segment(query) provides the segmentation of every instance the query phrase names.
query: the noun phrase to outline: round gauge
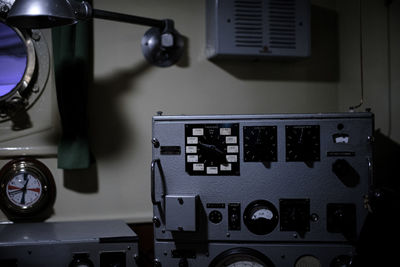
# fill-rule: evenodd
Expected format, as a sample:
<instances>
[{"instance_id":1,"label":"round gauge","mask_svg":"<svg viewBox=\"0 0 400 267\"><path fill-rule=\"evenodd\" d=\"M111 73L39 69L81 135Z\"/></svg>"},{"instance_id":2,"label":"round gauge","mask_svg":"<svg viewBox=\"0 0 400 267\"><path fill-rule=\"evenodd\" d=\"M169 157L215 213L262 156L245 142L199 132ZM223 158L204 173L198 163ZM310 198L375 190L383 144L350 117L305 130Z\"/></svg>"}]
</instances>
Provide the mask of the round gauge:
<instances>
[{"instance_id":1,"label":"round gauge","mask_svg":"<svg viewBox=\"0 0 400 267\"><path fill-rule=\"evenodd\" d=\"M310 255L306 255L302 256L298 259L297 260L295 264L295 267L301 267L305 266L314 267L321 267L322 265L319 259L314 256Z\"/></svg>"},{"instance_id":2,"label":"round gauge","mask_svg":"<svg viewBox=\"0 0 400 267\"><path fill-rule=\"evenodd\" d=\"M6 186L6 192L7 196L11 202L18 206L22 208L26 208L28 206L34 205L39 199L42 192L42 185L39 179L35 177L31 174L25 173L21 173L11 178L8 182Z\"/></svg>"},{"instance_id":3,"label":"round gauge","mask_svg":"<svg viewBox=\"0 0 400 267\"><path fill-rule=\"evenodd\" d=\"M286 161L301 162L312 162L320 160L320 130L319 125L296 125L292 126L286 126Z\"/></svg>"},{"instance_id":4,"label":"round gauge","mask_svg":"<svg viewBox=\"0 0 400 267\"><path fill-rule=\"evenodd\" d=\"M46 219L50 214L53 205L55 200L56 190L53 176L47 167L39 161L31 158L22 158L9 161L0 171L0 182L1 198L0 207L10 220L17 221L38 221Z\"/></svg>"},{"instance_id":5,"label":"round gauge","mask_svg":"<svg viewBox=\"0 0 400 267\"><path fill-rule=\"evenodd\" d=\"M273 231L277 225L279 219L278 212L275 206L271 203L265 200L256 200L249 204L246 208L243 216L245 225L246 225L250 232L259 235L264 235L269 233Z\"/></svg>"},{"instance_id":6,"label":"round gauge","mask_svg":"<svg viewBox=\"0 0 400 267\"><path fill-rule=\"evenodd\" d=\"M191 175L240 175L239 166L239 124L185 124L185 140L186 171Z\"/></svg>"},{"instance_id":7,"label":"round gauge","mask_svg":"<svg viewBox=\"0 0 400 267\"><path fill-rule=\"evenodd\" d=\"M242 266L251 267L274 267L274 265L269 258L260 252L256 250L248 248L235 248L225 251L217 256L213 260L208 267L244 267Z\"/></svg>"},{"instance_id":8,"label":"round gauge","mask_svg":"<svg viewBox=\"0 0 400 267\"><path fill-rule=\"evenodd\" d=\"M244 144L244 162L268 162L277 161L277 130L276 126L246 126L243 128Z\"/></svg>"}]
</instances>

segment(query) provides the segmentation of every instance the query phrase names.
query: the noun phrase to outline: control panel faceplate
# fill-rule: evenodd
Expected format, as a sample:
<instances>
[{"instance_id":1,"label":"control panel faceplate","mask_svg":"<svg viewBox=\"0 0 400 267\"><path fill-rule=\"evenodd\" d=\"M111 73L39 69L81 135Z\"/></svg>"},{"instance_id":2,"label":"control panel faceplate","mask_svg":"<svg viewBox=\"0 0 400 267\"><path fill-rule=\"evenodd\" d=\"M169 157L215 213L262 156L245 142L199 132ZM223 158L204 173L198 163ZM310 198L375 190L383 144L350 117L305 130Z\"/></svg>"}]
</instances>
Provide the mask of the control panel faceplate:
<instances>
[{"instance_id":1,"label":"control panel faceplate","mask_svg":"<svg viewBox=\"0 0 400 267\"><path fill-rule=\"evenodd\" d=\"M371 143L373 128L373 113L333 113L328 114L236 115L192 116L157 116L153 118L153 138L160 146L153 146L153 160L159 160L160 164L153 171L153 184L154 216L159 222L155 228L155 240L161 240L206 241L321 242L346 242L357 237L367 213L364 207L364 196L368 191L372 177L370 166L372 159ZM184 213L177 221L189 220L196 223L195 231L169 231L166 227L171 216L164 210L165 200L170 195L176 197L188 195L195 196L197 200L195 217L188 218ZM168 147L175 147L176 153L160 153ZM343 222L336 218L340 212L346 217Z\"/></svg>"}]
</instances>

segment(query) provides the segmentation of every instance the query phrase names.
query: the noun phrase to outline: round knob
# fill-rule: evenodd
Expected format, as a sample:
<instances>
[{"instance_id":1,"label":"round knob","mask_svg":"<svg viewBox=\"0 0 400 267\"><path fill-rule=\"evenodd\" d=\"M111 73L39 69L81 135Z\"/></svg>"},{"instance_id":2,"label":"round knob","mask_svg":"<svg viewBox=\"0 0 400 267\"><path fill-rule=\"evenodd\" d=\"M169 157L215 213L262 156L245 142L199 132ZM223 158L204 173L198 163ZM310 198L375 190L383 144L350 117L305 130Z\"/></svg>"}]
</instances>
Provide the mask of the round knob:
<instances>
[{"instance_id":1,"label":"round knob","mask_svg":"<svg viewBox=\"0 0 400 267\"><path fill-rule=\"evenodd\" d=\"M87 257L90 257L86 254L82 255L75 255L72 261L70 262L69 267L94 267L94 265L92 261Z\"/></svg>"},{"instance_id":2,"label":"round knob","mask_svg":"<svg viewBox=\"0 0 400 267\"><path fill-rule=\"evenodd\" d=\"M330 265L330 267L348 267L352 266L352 257L348 255L340 255L333 259Z\"/></svg>"}]
</instances>

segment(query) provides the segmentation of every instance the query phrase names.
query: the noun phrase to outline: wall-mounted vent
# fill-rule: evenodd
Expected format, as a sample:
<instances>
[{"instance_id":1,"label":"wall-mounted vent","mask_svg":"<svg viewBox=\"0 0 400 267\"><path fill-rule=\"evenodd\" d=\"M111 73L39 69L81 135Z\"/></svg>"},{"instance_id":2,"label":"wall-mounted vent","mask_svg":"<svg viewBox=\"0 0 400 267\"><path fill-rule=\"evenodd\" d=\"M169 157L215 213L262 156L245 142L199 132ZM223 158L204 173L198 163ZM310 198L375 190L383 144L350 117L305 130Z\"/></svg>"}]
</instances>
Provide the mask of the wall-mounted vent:
<instances>
[{"instance_id":1,"label":"wall-mounted vent","mask_svg":"<svg viewBox=\"0 0 400 267\"><path fill-rule=\"evenodd\" d=\"M297 58L310 56L310 5L309 0L207 0L207 46L206 50L208 58L242 56L262 58L265 57L290 57Z\"/></svg>"},{"instance_id":2,"label":"wall-mounted vent","mask_svg":"<svg viewBox=\"0 0 400 267\"><path fill-rule=\"evenodd\" d=\"M234 0L234 11L235 43L235 47L255 47L262 48L263 44L263 35L264 27L262 9L262 0L254 1Z\"/></svg>"},{"instance_id":3,"label":"wall-mounted vent","mask_svg":"<svg viewBox=\"0 0 400 267\"><path fill-rule=\"evenodd\" d=\"M296 0L288 0L284 1L280 0L270 0L268 8L268 19L267 23L269 26L268 33L270 48L277 48L296 49Z\"/></svg>"}]
</instances>

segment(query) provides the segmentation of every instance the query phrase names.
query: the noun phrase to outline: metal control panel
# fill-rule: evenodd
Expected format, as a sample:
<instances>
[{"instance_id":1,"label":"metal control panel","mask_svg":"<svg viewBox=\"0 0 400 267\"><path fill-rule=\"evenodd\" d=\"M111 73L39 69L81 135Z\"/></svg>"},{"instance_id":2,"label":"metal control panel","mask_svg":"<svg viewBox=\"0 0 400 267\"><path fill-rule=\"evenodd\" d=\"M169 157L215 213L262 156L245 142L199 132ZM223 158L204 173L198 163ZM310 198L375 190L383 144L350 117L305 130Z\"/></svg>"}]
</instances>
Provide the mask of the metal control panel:
<instances>
[{"instance_id":1,"label":"metal control panel","mask_svg":"<svg viewBox=\"0 0 400 267\"><path fill-rule=\"evenodd\" d=\"M226 250L238 248L231 243L241 243L240 248L251 248L250 244L256 244L254 249L272 260L277 256L271 247L287 244L284 251L277 249L285 258L291 254L312 255L320 262L327 262L342 254L351 258L354 252L352 245L357 239L367 213L364 204L372 179L372 155L373 113L360 113L241 115L185 116L153 116L152 200L154 205L154 230L156 261L164 266L171 266L181 259L200 258L207 254L201 264L191 260L193 266L206 266L203 262L211 263L218 249ZM264 266L286 266L275 262ZM315 243L323 244L320 251Z\"/></svg>"},{"instance_id":2,"label":"metal control panel","mask_svg":"<svg viewBox=\"0 0 400 267\"><path fill-rule=\"evenodd\" d=\"M7 224L0 225L0 266L12 267L23 266L41 266L45 267L62 266L76 267L81 266L93 267L97 266L102 267L110 266L131 267L137 266L136 261L138 254L138 237L123 221L113 220L108 221L57 222L35 223Z\"/></svg>"}]
</instances>

